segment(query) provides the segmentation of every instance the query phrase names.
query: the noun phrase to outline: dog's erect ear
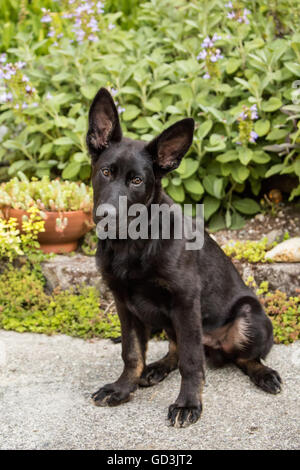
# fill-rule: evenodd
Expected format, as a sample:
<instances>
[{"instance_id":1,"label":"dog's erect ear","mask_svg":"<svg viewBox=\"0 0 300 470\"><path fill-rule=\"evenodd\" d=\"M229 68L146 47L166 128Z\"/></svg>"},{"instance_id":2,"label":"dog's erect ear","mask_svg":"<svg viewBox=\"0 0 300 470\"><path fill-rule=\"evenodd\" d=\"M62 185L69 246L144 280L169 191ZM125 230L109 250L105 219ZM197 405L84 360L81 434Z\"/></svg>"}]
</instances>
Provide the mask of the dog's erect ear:
<instances>
[{"instance_id":1,"label":"dog's erect ear","mask_svg":"<svg viewBox=\"0 0 300 470\"><path fill-rule=\"evenodd\" d=\"M155 164L162 173L166 173L175 169L180 165L181 160L189 148L193 140L194 124L194 120L190 118L187 118L177 122L165 130L157 137L150 142L146 147L146 151L151 154Z\"/></svg>"},{"instance_id":2,"label":"dog's erect ear","mask_svg":"<svg viewBox=\"0 0 300 470\"><path fill-rule=\"evenodd\" d=\"M89 113L89 127L86 138L87 146L92 157L97 157L101 152L104 149L108 146L110 142L119 142L122 137L122 132L119 119L118 112L112 97L108 91L104 88L101 88L96 95L91 105Z\"/></svg>"}]
</instances>

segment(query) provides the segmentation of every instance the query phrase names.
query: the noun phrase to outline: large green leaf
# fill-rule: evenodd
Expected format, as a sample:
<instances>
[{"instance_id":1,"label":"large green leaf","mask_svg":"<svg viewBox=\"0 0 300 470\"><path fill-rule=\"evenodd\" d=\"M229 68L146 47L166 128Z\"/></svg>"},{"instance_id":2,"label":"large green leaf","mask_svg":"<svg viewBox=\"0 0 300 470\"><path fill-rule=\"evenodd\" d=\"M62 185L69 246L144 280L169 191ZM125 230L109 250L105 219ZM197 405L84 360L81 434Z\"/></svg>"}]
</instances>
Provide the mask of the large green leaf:
<instances>
[{"instance_id":1,"label":"large green leaf","mask_svg":"<svg viewBox=\"0 0 300 470\"><path fill-rule=\"evenodd\" d=\"M190 193L192 193L196 195L201 195L204 193L204 189L200 181L195 178L192 178L194 177L183 180L183 181L185 189Z\"/></svg>"},{"instance_id":2,"label":"large green leaf","mask_svg":"<svg viewBox=\"0 0 300 470\"><path fill-rule=\"evenodd\" d=\"M79 162L73 161L67 165L63 171L62 176L65 179L72 179L75 177L76 177L80 170L81 165Z\"/></svg>"},{"instance_id":3,"label":"large green leaf","mask_svg":"<svg viewBox=\"0 0 300 470\"><path fill-rule=\"evenodd\" d=\"M131 121L137 117L140 113L141 112L139 108L137 106L133 105L127 105L123 114L122 115L122 119L124 119L126 121Z\"/></svg>"},{"instance_id":4,"label":"large green leaf","mask_svg":"<svg viewBox=\"0 0 300 470\"><path fill-rule=\"evenodd\" d=\"M173 185L171 181L167 187L167 191L171 198L176 202L180 203L184 202L185 196L185 194L184 189L182 185L178 186Z\"/></svg>"},{"instance_id":5,"label":"large green leaf","mask_svg":"<svg viewBox=\"0 0 300 470\"><path fill-rule=\"evenodd\" d=\"M182 179L186 179L193 175L197 170L199 166L199 162L190 158L185 158L183 163L184 171L180 173Z\"/></svg>"},{"instance_id":6,"label":"large green leaf","mask_svg":"<svg viewBox=\"0 0 300 470\"><path fill-rule=\"evenodd\" d=\"M252 215L260 211L260 207L258 203L252 199L248 198L243 198L245 199L239 199L235 201L233 201L233 205L237 210L243 214Z\"/></svg>"},{"instance_id":7,"label":"large green leaf","mask_svg":"<svg viewBox=\"0 0 300 470\"><path fill-rule=\"evenodd\" d=\"M270 121L268 120L261 119L255 122L254 128L255 132L261 137L265 135L269 132L270 128Z\"/></svg>"},{"instance_id":8,"label":"large green leaf","mask_svg":"<svg viewBox=\"0 0 300 470\"><path fill-rule=\"evenodd\" d=\"M281 107L282 105L282 100L276 97L272 97L267 101L263 101L261 107L263 111L267 112L271 112L275 111Z\"/></svg>"},{"instance_id":9,"label":"large green leaf","mask_svg":"<svg viewBox=\"0 0 300 470\"><path fill-rule=\"evenodd\" d=\"M206 175L203 180L203 184L205 188L205 189L210 195L215 197L219 200L222 196L223 192L223 182L222 178L219 178L213 175Z\"/></svg>"},{"instance_id":10,"label":"large green leaf","mask_svg":"<svg viewBox=\"0 0 300 470\"><path fill-rule=\"evenodd\" d=\"M204 214L205 220L207 220L219 209L221 202L220 200L208 195L207 197L206 195L203 201L204 207Z\"/></svg>"}]
</instances>

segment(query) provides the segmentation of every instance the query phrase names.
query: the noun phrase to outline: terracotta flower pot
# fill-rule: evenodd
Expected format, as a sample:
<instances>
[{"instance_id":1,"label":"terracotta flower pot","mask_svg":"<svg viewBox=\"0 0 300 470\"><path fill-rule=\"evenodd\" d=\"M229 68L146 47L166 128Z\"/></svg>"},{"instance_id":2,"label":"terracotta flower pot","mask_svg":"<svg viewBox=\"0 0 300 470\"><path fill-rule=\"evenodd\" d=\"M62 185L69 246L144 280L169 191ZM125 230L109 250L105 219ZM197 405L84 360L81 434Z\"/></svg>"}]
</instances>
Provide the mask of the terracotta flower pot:
<instances>
[{"instance_id":1,"label":"terracotta flower pot","mask_svg":"<svg viewBox=\"0 0 300 470\"><path fill-rule=\"evenodd\" d=\"M86 213L80 210L76 211L58 212L52 212L42 211L46 214L45 225L45 232L38 233L38 240L44 253L68 253L74 251L78 246L78 240L84 235L91 230L93 226L92 213ZM6 219L12 217L18 219L19 228L21 231L22 225L22 217L25 215L30 216L26 211L7 207L2 210ZM62 223L57 223L58 218Z\"/></svg>"}]
</instances>

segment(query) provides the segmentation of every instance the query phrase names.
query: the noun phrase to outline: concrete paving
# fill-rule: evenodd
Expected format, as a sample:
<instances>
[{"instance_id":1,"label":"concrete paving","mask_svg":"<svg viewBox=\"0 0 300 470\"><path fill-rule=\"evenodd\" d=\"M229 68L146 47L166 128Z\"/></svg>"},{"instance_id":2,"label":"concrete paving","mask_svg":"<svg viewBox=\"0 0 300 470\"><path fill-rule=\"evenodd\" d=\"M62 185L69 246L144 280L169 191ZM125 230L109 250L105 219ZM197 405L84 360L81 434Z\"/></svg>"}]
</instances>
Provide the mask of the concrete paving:
<instances>
[{"instance_id":1,"label":"concrete paving","mask_svg":"<svg viewBox=\"0 0 300 470\"><path fill-rule=\"evenodd\" d=\"M138 390L131 401L116 408L94 407L89 395L103 384L114 381L122 370L121 347L108 340L97 340L90 342L61 335L49 337L36 334L22 334L0 330L0 449L107 449L111 450L134 449L190 450L195 449L298 449L300 445L299 420L300 416L299 383L300 361L300 342L289 346L275 345L266 363L279 371L283 380L283 391L278 396L269 395L255 387L245 375L233 366L217 369L207 368L207 376L204 391L204 408L201 420L197 424L184 429L176 429L169 426L166 419L168 407L177 397L180 381L179 371L175 371L160 384L152 388ZM150 360L156 360L165 353L168 345L164 342L151 341L148 356Z\"/></svg>"}]
</instances>

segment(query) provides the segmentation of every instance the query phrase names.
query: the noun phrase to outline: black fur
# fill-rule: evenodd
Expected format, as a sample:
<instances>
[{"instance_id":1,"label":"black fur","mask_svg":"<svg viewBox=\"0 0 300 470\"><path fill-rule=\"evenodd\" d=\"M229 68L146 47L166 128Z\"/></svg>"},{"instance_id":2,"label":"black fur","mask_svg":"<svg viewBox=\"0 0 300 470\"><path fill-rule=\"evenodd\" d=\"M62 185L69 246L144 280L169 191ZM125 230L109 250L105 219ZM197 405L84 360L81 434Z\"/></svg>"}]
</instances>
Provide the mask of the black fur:
<instances>
[{"instance_id":1,"label":"black fur","mask_svg":"<svg viewBox=\"0 0 300 470\"><path fill-rule=\"evenodd\" d=\"M150 240L99 240L96 258L99 269L114 295L122 328L122 355L124 362L124 371L118 380L101 388L93 396L96 405L116 405L128 400L138 385L147 386L157 383L178 366L181 374L181 388L177 400L170 406L168 417L172 425L185 426L198 420L202 410L201 391L204 380L204 346L210 352L236 363L259 386L272 394L280 391L280 376L274 371L264 366L259 359L266 357L273 343L272 326L255 295L244 283L230 260L206 232L203 248L197 251L186 251L185 240ZM96 208L101 204L109 203L117 207L119 195L127 196L128 206L137 202L145 204L150 210L151 204L173 204L172 200L162 191L161 179L166 173L177 167L192 142L194 123L192 119L185 119L174 124L150 143L123 138L116 108L108 91L102 88L97 94L90 108L87 142L93 165L92 180L94 192L94 219L97 224ZM146 366L145 358L147 341L152 328L164 328L170 340L170 352L159 362ZM132 184L135 177L139 177L142 181L139 185ZM109 176L103 174L104 169L109 169Z\"/></svg>"}]
</instances>

